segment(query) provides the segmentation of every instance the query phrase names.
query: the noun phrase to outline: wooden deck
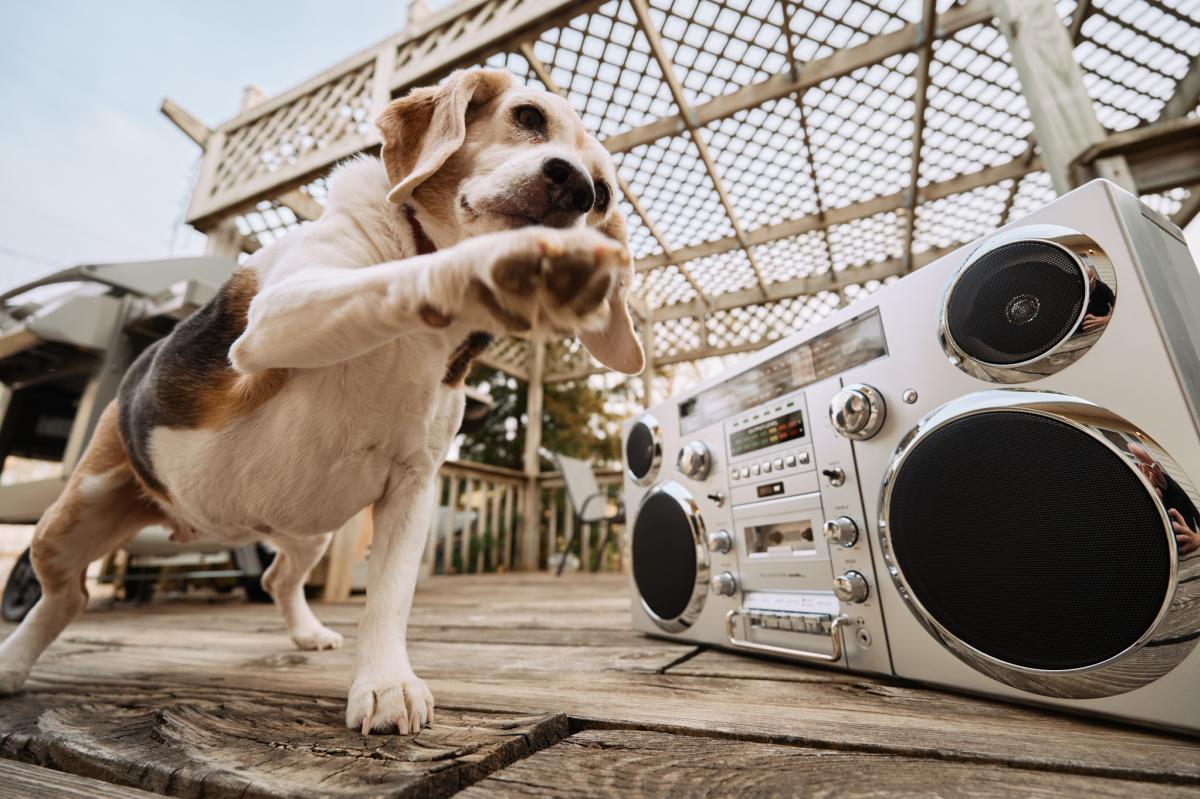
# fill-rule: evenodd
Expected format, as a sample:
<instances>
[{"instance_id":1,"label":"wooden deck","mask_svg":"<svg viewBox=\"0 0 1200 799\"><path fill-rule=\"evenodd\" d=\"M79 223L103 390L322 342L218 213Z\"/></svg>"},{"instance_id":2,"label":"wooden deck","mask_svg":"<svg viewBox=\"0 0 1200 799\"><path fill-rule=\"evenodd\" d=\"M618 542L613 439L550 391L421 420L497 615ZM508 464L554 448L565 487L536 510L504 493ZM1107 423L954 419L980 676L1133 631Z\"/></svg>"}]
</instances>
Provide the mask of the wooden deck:
<instances>
[{"instance_id":1,"label":"wooden deck","mask_svg":"<svg viewBox=\"0 0 1200 799\"><path fill-rule=\"evenodd\" d=\"M342 727L351 651L302 653L292 649L273 607L190 600L129 609L92 608L43 658L24 692L0 703L0 796L146 796L142 791L189 797L370 796L608 796L779 795L1200 796L1200 741L916 688L908 685L759 660L646 638L628 630L628 601L621 576L509 575L435 578L419 592L410 635L412 659L438 699L437 721L415 737L363 737ZM318 606L318 615L353 642L360 603Z\"/></svg>"}]
</instances>

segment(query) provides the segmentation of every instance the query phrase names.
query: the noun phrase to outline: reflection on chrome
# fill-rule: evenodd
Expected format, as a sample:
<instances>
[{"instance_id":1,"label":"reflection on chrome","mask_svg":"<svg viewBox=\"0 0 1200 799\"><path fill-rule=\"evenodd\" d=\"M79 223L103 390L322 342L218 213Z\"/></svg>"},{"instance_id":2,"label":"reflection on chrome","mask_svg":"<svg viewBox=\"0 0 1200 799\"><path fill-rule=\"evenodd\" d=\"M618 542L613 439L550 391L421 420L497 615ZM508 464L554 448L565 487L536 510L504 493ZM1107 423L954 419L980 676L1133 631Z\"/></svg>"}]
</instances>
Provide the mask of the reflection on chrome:
<instances>
[{"instance_id":1,"label":"reflection on chrome","mask_svg":"<svg viewBox=\"0 0 1200 799\"><path fill-rule=\"evenodd\" d=\"M951 652L977 670L1014 687L1042 695L1069 698L1093 698L1123 693L1157 680L1185 659L1200 640L1200 527L1200 494L1175 460L1157 442L1127 420L1086 400L1062 394L1016 389L990 389L956 399L929 413L900 441L884 474L879 511L879 537L885 562L900 595L922 626ZM1139 640L1111 659L1082 668L1067 670L1034 669L999 660L960 640L925 609L907 581L892 544L889 523L892 488L908 454L937 429L968 416L999 411L1018 411L1049 417L1083 431L1122 457L1156 500L1169 546L1171 572L1163 603L1156 620Z\"/></svg>"},{"instance_id":2,"label":"reflection on chrome","mask_svg":"<svg viewBox=\"0 0 1200 799\"><path fill-rule=\"evenodd\" d=\"M1018 384L1055 374L1081 357L1095 344L1111 320L1115 308L1117 287L1115 269L1108 255L1090 237L1073 229L1057 225L1029 225L1000 233L990 238L971 252L947 284L941 303L938 330L939 342L952 363L967 374L993 383ZM996 364L970 355L951 334L948 312L953 291L966 272L986 255L1002 247L1021 242L1040 242L1059 248L1075 261L1086 283L1084 300L1077 319L1070 331L1047 352L1020 363ZM1030 286L1028 290L1013 295L1003 307L1003 317L1010 325L1019 326L1031 323L1042 311L1042 300Z\"/></svg>"}]
</instances>

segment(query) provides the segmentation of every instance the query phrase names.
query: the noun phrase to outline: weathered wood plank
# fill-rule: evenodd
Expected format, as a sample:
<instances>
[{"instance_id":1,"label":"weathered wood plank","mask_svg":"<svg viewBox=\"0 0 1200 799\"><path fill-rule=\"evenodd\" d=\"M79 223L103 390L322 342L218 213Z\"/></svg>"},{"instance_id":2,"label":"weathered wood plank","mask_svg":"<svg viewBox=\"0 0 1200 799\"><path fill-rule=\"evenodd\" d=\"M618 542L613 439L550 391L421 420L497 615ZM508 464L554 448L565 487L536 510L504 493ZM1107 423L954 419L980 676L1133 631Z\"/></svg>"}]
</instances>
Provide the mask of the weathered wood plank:
<instances>
[{"instance_id":1,"label":"weathered wood plank","mask_svg":"<svg viewBox=\"0 0 1200 799\"><path fill-rule=\"evenodd\" d=\"M711 676L694 677L659 673L669 652L648 650L417 641L409 647L415 669L427 680L441 706L519 713L549 712L566 714L590 723L752 738L768 742L859 749L952 760L976 760L1117 777L1200 782L1195 741L879 680L797 667L793 681ZM101 665L105 679L146 679L170 684L218 687L227 685L341 701L351 665L350 649L309 654L292 650L280 639L260 643L252 636L209 633L207 646L171 647L159 631L156 641L142 644L95 641L85 644L58 643L36 667L31 685L38 689L61 683L88 685ZM747 672L761 667L760 661L745 660Z\"/></svg>"},{"instance_id":2,"label":"weathered wood plank","mask_svg":"<svg viewBox=\"0 0 1200 799\"><path fill-rule=\"evenodd\" d=\"M689 645L634 636L628 629L628 600L622 575L580 575L567 580L531 575L435 578L417 594L411 652L415 668L429 683L441 707L519 714L567 714L585 724L734 737L768 743L877 752L900 756L994 763L1088 775L1200 784L1200 767L1195 740L915 687L897 682L710 652L697 655ZM183 604L154 605L134 611L86 614L38 664L31 685L36 690L60 685L86 687L93 680L141 679L165 685L242 689L343 701L354 641L338 652L303 653L292 650L271 607ZM319 605L317 615L352 636L360 604Z\"/></svg>"},{"instance_id":3,"label":"weathered wood plank","mask_svg":"<svg viewBox=\"0 0 1200 799\"><path fill-rule=\"evenodd\" d=\"M433 724L415 736L363 736L342 726L343 705L337 701L234 689L185 688L140 681L96 683L84 689L61 685L52 692L31 691L4 701L4 733L0 735L0 755L173 796L206 797L413 796L445 796L567 734L567 719L552 715L515 715L440 710Z\"/></svg>"},{"instance_id":4,"label":"weathered wood plank","mask_svg":"<svg viewBox=\"0 0 1200 799\"><path fill-rule=\"evenodd\" d=\"M837 751L631 730L585 730L496 772L459 794L465 798L550 796L597 797L661 797L804 796L870 797L943 796L1057 798L1067 796L1092 797L1163 797L1196 796L1195 788L967 763L958 763L857 752Z\"/></svg>"},{"instance_id":5,"label":"weathered wood plank","mask_svg":"<svg viewBox=\"0 0 1200 799\"><path fill-rule=\"evenodd\" d=\"M0 760L0 791L9 799L23 799L27 797L41 799L94 799L99 796L108 799L153 799L154 794L133 788L118 786L30 764L4 760Z\"/></svg>"}]
</instances>

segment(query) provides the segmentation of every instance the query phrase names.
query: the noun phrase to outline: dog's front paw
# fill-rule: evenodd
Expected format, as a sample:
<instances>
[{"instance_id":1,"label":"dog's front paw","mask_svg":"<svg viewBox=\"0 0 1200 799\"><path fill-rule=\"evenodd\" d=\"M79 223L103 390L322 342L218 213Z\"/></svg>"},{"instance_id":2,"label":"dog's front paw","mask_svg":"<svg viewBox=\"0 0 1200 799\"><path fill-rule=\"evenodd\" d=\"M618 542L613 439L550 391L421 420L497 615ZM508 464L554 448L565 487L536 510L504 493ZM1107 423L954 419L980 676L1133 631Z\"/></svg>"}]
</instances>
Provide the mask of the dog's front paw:
<instances>
[{"instance_id":1,"label":"dog's front paw","mask_svg":"<svg viewBox=\"0 0 1200 799\"><path fill-rule=\"evenodd\" d=\"M318 625L312 628L299 629L291 633L291 637L298 649L305 650L331 650L340 648L343 642L343 636L335 631L331 630L323 625Z\"/></svg>"},{"instance_id":2,"label":"dog's front paw","mask_svg":"<svg viewBox=\"0 0 1200 799\"><path fill-rule=\"evenodd\" d=\"M373 680L356 678L349 692L346 721L348 728L360 730L365 736L374 732L407 734L416 733L424 726L433 721L434 699L424 681L410 672L407 677L388 680Z\"/></svg>"},{"instance_id":3,"label":"dog's front paw","mask_svg":"<svg viewBox=\"0 0 1200 799\"><path fill-rule=\"evenodd\" d=\"M606 299L628 264L629 254L622 244L594 230L587 228L562 230L545 228L524 229L512 244L498 252L485 269L481 299L489 312L511 330L527 330L531 328L548 328L559 331L572 331L593 322L593 317L602 316L607 312Z\"/></svg>"},{"instance_id":4,"label":"dog's front paw","mask_svg":"<svg viewBox=\"0 0 1200 799\"><path fill-rule=\"evenodd\" d=\"M26 669L20 669L8 668L0 664L0 696L6 696L16 693L28 678L30 672Z\"/></svg>"}]
</instances>

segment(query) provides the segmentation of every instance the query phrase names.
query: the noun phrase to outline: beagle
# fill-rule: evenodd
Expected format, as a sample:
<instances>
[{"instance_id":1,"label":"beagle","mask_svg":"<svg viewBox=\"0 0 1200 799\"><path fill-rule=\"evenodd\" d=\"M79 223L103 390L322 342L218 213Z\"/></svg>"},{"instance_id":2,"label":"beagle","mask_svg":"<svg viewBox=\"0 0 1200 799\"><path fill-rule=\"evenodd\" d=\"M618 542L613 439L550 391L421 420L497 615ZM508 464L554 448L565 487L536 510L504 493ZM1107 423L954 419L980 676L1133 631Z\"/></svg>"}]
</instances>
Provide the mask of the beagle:
<instances>
[{"instance_id":1,"label":"beagle","mask_svg":"<svg viewBox=\"0 0 1200 799\"><path fill-rule=\"evenodd\" d=\"M515 85L507 71L469 70L394 101L380 116L381 158L359 157L335 169L322 217L254 254L209 302L135 360L59 499L45 514L33 535L32 558L45 595L0 648L0 695L17 691L39 655L84 608L86 565L119 547L147 523L169 524L182 536L199 535L238 544L266 538L279 550L262 583L282 611L291 639L302 649L337 648L343 639L318 621L305 600L303 584L338 526L372 504L375 530L346 723L363 732L414 732L433 718L433 695L409 665L405 628L435 500L435 477L459 426L464 406L463 382L472 361L498 333L576 333L590 352L610 369L637 374L645 362L625 301L633 273L623 220L614 200L615 171L611 159L562 97Z\"/></svg>"}]
</instances>

